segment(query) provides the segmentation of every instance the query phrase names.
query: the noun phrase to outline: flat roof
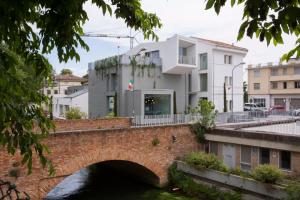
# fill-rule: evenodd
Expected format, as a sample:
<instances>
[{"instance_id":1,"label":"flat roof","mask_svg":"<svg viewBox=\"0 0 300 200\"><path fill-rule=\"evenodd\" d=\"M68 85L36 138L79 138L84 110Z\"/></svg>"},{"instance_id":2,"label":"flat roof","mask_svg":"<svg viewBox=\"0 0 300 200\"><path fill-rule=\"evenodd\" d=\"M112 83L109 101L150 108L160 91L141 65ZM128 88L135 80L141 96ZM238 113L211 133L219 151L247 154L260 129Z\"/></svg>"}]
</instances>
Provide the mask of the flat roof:
<instances>
[{"instance_id":1,"label":"flat roof","mask_svg":"<svg viewBox=\"0 0 300 200\"><path fill-rule=\"evenodd\" d=\"M291 135L300 136L300 121L297 122L289 123L275 124L262 126L258 126L247 128L243 128L240 130L253 131L265 132L284 135Z\"/></svg>"}]
</instances>

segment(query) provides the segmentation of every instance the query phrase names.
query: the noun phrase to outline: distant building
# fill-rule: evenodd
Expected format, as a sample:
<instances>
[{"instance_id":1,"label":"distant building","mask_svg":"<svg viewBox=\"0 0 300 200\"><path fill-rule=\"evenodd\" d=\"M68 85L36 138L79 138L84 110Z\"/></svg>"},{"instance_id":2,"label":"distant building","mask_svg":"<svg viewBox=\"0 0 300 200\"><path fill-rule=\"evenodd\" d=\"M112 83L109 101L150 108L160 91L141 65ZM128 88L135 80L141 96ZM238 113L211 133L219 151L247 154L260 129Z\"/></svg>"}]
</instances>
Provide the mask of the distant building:
<instances>
[{"instance_id":1,"label":"distant building","mask_svg":"<svg viewBox=\"0 0 300 200\"><path fill-rule=\"evenodd\" d=\"M285 106L286 110L299 109L300 107L300 60L291 59L290 61L284 64L282 63L270 63L263 65L260 64L256 65L248 65L248 85L249 101L259 104L264 107L270 107L276 105L280 105Z\"/></svg>"},{"instance_id":2,"label":"distant building","mask_svg":"<svg viewBox=\"0 0 300 200\"><path fill-rule=\"evenodd\" d=\"M89 89L85 88L81 90L80 90L68 95L66 95L62 97L53 97L53 117L56 118L65 118L65 115L67 111L71 108L77 108L87 116L88 112L88 90Z\"/></svg>"},{"instance_id":3,"label":"distant building","mask_svg":"<svg viewBox=\"0 0 300 200\"><path fill-rule=\"evenodd\" d=\"M70 74L65 74L67 75L56 75L54 78L53 86L51 86L45 85L45 86L42 90L42 92L46 95L50 97L51 96L55 97L60 96L64 96L68 94L68 87L73 86L81 86L82 84L82 82L86 82L86 79Z\"/></svg>"},{"instance_id":4,"label":"distant building","mask_svg":"<svg viewBox=\"0 0 300 200\"><path fill-rule=\"evenodd\" d=\"M207 99L213 101L218 111L223 113L224 105L224 82L227 93L226 97L228 110L243 111L243 77L242 67L236 68L234 72L234 79L231 78L232 68L242 62L247 53L247 49L224 43L200 38L186 37L176 35L164 41L158 42L141 44L129 51L119 57L120 63L116 62L117 57L108 58L89 63L89 117L93 118L104 116L114 110L114 106L117 106L118 115L123 116L142 115L140 116L168 115L187 112L189 106L196 106L199 98ZM231 92L234 88L234 103L232 108Z\"/></svg>"}]
</instances>

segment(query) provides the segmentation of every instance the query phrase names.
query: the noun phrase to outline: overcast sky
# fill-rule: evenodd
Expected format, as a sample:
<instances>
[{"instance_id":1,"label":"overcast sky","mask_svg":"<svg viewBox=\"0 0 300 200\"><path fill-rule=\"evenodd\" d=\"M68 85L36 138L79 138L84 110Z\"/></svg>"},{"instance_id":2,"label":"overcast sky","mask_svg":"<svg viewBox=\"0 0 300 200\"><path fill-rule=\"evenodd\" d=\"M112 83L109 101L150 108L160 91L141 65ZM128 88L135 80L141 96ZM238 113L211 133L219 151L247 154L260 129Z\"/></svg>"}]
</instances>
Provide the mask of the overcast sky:
<instances>
[{"instance_id":1,"label":"overcast sky","mask_svg":"<svg viewBox=\"0 0 300 200\"><path fill-rule=\"evenodd\" d=\"M246 47L249 51L245 59L246 64L252 64L272 62L277 62L282 54L286 52L294 46L295 38L290 36L284 36L285 45L279 45L275 47L271 44L268 48L266 43L261 43L255 38L251 39L245 37L242 41L237 42L236 37L242 20L243 6L236 6L232 8L228 5L222 9L218 16L213 10L205 10L205 4L204 0L142 0L142 8L148 12L156 13L163 23L163 27L156 32L160 39L163 40L176 34L187 36L192 36L221 41L239 46ZM67 63L59 63L55 52L48 56L57 73L63 68L70 68L76 75L84 75L87 71L88 63L95 60L109 56L118 54L118 45L121 54L129 50L129 39L88 38L84 38L90 48L89 53L78 48L81 58L80 62L71 61ZM88 3L84 6L89 16L89 20L84 26L84 32L93 32L111 34L129 35L130 31L122 20L118 20L109 16L103 16L101 11L95 6ZM142 33L135 33L139 43L144 42Z\"/></svg>"}]
</instances>

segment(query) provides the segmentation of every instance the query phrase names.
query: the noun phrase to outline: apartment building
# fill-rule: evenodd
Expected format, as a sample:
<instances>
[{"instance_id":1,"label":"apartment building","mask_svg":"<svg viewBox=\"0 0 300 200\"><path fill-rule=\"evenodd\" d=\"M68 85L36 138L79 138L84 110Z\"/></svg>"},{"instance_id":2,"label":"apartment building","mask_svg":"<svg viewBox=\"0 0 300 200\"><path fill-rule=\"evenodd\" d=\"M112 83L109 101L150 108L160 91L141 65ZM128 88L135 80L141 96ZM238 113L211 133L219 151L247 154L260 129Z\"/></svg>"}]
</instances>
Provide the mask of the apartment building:
<instances>
[{"instance_id":1,"label":"apartment building","mask_svg":"<svg viewBox=\"0 0 300 200\"><path fill-rule=\"evenodd\" d=\"M44 94L50 97L51 96L56 97L60 96L64 96L68 94L68 88L74 86L79 86L83 85L81 84L88 81L87 80L83 78L76 76L72 74L66 74L64 75L58 75L54 76L54 78L53 85L50 86L46 84L42 91Z\"/></svg>"},{"instance_id":2,"label":"apartment building","mask_svg":"<svg viewBox=\"0 0 300 200\"><path fill-rule=\"evenodd\" d=\"M248 65L248 88L249 98L251 102L257 103L264 107L268 108L275 105L280 105L285 106L286 110L299 109L300 107L300 60L291 59L288 63L270 63L263 65Z\"/></svg>"},{"instance_id":3,"label":"apartment building","mask_svg":"<svg viewBox=\"0 0 300 200\"><path fill-rule=\"evenodd\" d=\"M232 77L232 70L235 66L240 64L247 53L247 49L224 43L200 38L188 37L175 35L165 41L141 44L125 53L119 56L104 59L89 63L89 117L92 118L105 116L117 106L118 116L147 115L147 116L156 115L168 115L176 113L186 113L189 106L196 107L199 97L213 101L218 111L223 113L224 107L224 83L225 83L227 106L227 110L243 111L243 90L242 86L243 78L242 66L238 67L234 70L234 80ZM233 88L234 103L232 107L231 92Z\"/></svg>"}]
</instances>

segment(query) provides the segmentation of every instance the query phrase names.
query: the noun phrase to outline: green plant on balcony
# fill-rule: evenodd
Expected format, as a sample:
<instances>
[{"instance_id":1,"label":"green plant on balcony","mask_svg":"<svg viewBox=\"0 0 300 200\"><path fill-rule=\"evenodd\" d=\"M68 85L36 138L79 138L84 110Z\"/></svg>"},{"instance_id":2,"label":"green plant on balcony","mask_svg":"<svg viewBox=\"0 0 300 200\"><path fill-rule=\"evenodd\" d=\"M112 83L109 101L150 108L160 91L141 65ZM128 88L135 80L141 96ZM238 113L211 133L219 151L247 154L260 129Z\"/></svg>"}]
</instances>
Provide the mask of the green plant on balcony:
<instances>
[{"instance_id":1,"label":"green plant on balcony","mask_svg":"<svg viewBox=\"0 0 300 200\"><path fill-rule=\"evenodd\" d=\"M223 164L222 160L219 159L216 155L212 154L208 154L204 152L192 152L188 154L185 157L184 161L189 164L201 170L206 169L211 169L220 171L224 172L228 172L228 168Z\"/></svg>"},{"instance_id":2,"label":"green plant on balcony","mask_svg":"<svg viewBox=\"0 0 300 200\"><path fill-rule=\"evenodd\" d=\"M253 174L253 178L257 180L262 182L267 183L275 184L275 183L283 178L283 174L281 170L276 167L272 165L271 165L263 164L265 165L260 165L254 169Z\"/></svg>"},{"instance_id":3,"label":"green plant on balcony","mask_svg":"<svg viewBox=\"0 0 300 200\"><path fill-rule=\"evenodd\" d=\"M152 140L152 145L154 146L158 146L160 142L158 138L157 137Z\"/></svg>"}]
</instances>

